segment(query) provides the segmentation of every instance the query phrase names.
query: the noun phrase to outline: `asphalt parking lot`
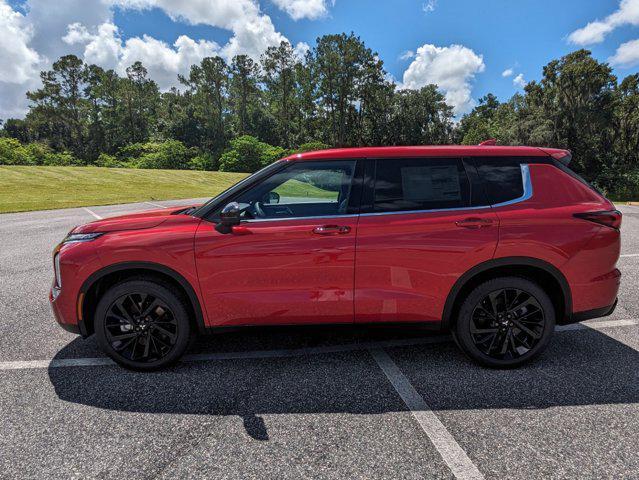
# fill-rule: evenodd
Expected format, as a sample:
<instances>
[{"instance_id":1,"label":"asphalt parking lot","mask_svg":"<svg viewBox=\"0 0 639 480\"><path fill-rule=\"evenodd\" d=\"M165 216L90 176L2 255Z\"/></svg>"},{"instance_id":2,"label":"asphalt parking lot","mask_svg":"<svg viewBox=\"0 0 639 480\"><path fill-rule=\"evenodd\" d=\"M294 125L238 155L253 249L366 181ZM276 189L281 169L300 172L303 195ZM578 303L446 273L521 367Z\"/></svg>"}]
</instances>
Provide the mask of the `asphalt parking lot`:
<instances>
[{"instance_id":1,"label":"asphalt parking lot","mask_svg":"<svg viewBox=\"0 0 639 480\"><path fill-rule=\"evenodd\" d=\"M639 207L619 206L624 213L622 257L618 263L623 275L618 308L612 316L559 329L546 353L536 363L514 371L483 370L466 359L446 336L429 334L417 328L359 327L248 330L223 333L200 340L183 363L158 373L133 373L115 366L100 353L93 338L83 340L57 327L46 299L52 276L50 251L72 226L100 217L153 208L157 204L134 204L0 215L0 478L513 478L639 478ZM156 202L165 206L184 202Z\"/></svg>"}]
</instances>

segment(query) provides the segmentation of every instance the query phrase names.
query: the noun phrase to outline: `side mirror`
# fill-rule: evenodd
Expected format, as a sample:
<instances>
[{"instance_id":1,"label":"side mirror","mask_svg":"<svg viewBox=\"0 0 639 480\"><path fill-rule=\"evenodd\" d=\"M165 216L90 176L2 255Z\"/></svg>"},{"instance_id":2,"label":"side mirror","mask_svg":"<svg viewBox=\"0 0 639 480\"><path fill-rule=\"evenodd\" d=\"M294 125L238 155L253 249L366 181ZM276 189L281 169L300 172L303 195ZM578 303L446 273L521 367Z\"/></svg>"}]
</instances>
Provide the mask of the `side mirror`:
<instances>
[{"instance_id":1,"label":"side mirror","mask_svg":"<svg viewBox=\"0 0 639 480\"><path fill-rule=\"evenodd\" d=\"M220 214L220 222L216 225L215 229L219 232L223 234L227 234L232 232L233 226L239 225L241 220L240 216L241 214L241 209L240 205L236 202L231 202L223 208Z\"/></svg>"}]
</instances>

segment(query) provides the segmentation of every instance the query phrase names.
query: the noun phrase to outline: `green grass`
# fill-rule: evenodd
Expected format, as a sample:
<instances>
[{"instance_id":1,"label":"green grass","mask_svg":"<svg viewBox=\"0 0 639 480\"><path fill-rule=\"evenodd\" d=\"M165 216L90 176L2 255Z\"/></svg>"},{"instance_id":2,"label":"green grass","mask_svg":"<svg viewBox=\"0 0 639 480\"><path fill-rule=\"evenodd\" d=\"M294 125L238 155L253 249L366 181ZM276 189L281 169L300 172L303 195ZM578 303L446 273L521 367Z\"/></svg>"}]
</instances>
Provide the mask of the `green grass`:
<instances>
[{"instance_id":1,"label":"green grass","mask_svg":"<svg viewBox=\"0 0 639 480\"><path fill-rule=\"evenodd\" d=\"M291 179L281 185L274 190L283 197L298 198L308 198L329 199L333 199L337 200L338 192L334 191L325 190L308 183L302 182L295 179Z\"/></svg>"},{"instance_id":2,"label":"green grass","mask_svg":"<svg viewBox=\"0 0 639 480\"><path fill-rule=\"evenodd\" d=\"M62 167L0 166L0 213L125 203L132 202L190 198L211 197L222 191L247 175L238 173L167 170L153 170L88 167Z\"/></svg>"}]
</instances>

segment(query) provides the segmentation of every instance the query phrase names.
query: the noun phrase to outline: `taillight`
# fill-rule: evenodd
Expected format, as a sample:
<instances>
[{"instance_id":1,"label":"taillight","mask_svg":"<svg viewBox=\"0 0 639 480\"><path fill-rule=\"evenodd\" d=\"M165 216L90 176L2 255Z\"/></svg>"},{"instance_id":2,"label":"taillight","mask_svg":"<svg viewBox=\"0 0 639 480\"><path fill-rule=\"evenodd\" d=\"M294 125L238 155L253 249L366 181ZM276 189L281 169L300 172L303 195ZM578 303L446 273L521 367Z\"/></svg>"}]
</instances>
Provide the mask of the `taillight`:
<instances>
[{"instance_id":1,"label":"taillight","mask_svg":"<svg viewBox=\"0 0 639 480\"><path fill-rule=\"evenodd\" d=\"M575 213L574 217L589 221L615 229L619 229L621 225L622 221L622 215L620 211L616 210L611 210L609 211L600 211L579 213Z\"/></svg>"}]
</instances>

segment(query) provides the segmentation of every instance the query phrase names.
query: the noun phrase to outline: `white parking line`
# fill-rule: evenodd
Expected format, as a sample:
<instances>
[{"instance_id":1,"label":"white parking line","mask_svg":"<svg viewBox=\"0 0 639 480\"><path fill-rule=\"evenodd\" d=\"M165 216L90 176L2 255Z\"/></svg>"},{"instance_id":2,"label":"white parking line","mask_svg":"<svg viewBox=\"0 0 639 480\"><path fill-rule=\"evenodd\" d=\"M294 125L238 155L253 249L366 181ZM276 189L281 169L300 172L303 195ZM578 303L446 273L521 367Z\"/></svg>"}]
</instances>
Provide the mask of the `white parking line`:
<instances>
[{"instance_id":1,"label":"white parking line","mask_svg":"<svg viewBox=\"0 0 639 480\"><path fill-rule=\"evenodd\" d=\"M624 254L620 255L621 258L634 257L639 257L639 254Z\"/></svg>"},{"instance_id":2,"label":"white parking line","mask_svg":"<svg viewBox=\"0 0 639 480\"><path fill-rule=\"evenodd\" d=\"M91 210L85 207L82 207L83 211L84 210L91 215L97 219L103 219L103 217L97 214Z\"/></svg>"},{"instance_id":3,"label":"white parking line","mask_svg":"<svg viewBox=\"0 0 639 480\"><path fill-rule=\"evenodd\" d=\"M286 349L208 353L186 355L181 361L186 362L198 362L249 359L258 359L296 357L312 355L338 353L376 349L392 348L447 343L453 340L449 335L439 335L434 336L373 342L366 342L295 349ZM93 358L78 358L43 360L13 361L0 362L0 370L16 370L34 368L51 368L83 366L115 365L110 359L103 357L95 357ZM582 323L556 327L556 332L593 329L598 330L610 328L639 325L639 319L606 320L593 320Z\"/></svg>"},{"instance_id":4,"label":"white parking line","mask_svg":"<svg viewBox=\"0 0 639 480\"><path fill-rule=\"evenodd\" d=\"M145 201L144 203L157 207L159 207L165 209L170 208L167 206L161 205L156 203Z\"/></svg>"},{"instance_id":5,"label":"white parking line","mask_svg":"<svg viewBox=\"0 0 639 480\"><path fill-rule=\"evenodd\" d=\"M484 479L484 477L428 405L385 351L381 349L370 349L371 354L422 429L428 437L456 478L461 480L472 479Z\"/></svg>"}]
</instances>

